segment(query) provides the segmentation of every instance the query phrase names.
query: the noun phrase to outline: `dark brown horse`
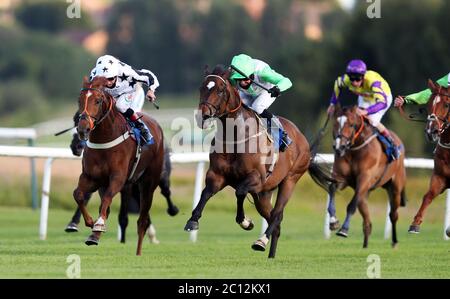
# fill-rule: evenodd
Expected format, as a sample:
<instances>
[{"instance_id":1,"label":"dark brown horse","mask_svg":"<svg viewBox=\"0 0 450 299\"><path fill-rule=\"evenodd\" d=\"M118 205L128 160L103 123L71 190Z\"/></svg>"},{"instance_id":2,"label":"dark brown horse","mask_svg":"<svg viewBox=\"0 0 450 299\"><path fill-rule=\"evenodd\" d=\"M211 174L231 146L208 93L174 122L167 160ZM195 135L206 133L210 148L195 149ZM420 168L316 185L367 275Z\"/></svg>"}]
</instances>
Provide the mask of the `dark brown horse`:
<instances>
[{"instance_id":1,"label":"dark brown horse","mask_svg":"<svg viewBox=\"0 0 450 299\"><path fill-rule=\"evenodd\" d=\"M151 223L149 212L152 202L154 192L159 183L163 166L164 154L163 135L162 130L155 120L144 114L140 114L143 120L151 131L155 140L154 144L143 148L140 154L140 159L136 159L138 154L136 141L129 137L129 131L126 120L115 108L114 99L104 89L106 82L106 78L96 76L91 83L85 77L79 100L80 118L77 131L82 140L89 139L82 160L82 173L79 179L78 186L74 191L74 197L80 209L87 226L92 228L92 233L86 241L87 245L97 245L102 232L106 231L106 220L109 214L110 205L114 196L121 191L127 182L138 183L140 192L140 211L137 223L138 227L138 242L136 254L141 256L144 235ZM99 217L95 222L89 214L84 203L89 194L98 190L99 191L101 202ZM134 160L139 160L136 167Z\"/></svg>"},{"instance_id":2,"label":"dark brown horse","mask_svg":"<svg viewBox=\"0 0 450 299\"><path fill-rule=\"evenodd\" d=\"M209 154L210 165L206 175L206 185L202 192L200 199L185 227L186 231L198 230L199 225L198 221L207 202L212 196L227 186L234 187L237 200L237 208L236 221L243 229L248 230L253 229L253 223L244 214L243 203L248 193L253 197L255 206L260 215L266 219L269 225L265 232L252 246L253 250L264 251L271 237L269 259L275 256L284 209L294 190L295 185L302 175L309 169L314 173L317 165L311 162L311 156L308 141L296 126L291 122L283 118L280 119L293 142L285 152L276 152L265 133L264 126L257 120L255 112L250 109L243 104L236 89L229 82L230 70L217 66L211 74L207 72L200 89L200 97L198 125L203 129L211 119L216 119L219 128L212 143L213 151ZM273 209L271 202L271 195L278 188L277 198ZM227 126L227 122L235 123L231 127Z\"/></svg>"},{"instance_id":3,"label":"dark brown horse","mask_svg":"<svg viewBox=\"0 0 450 299\"><path fill-rule=\"evenodd\" d=\"M336 109L333 133L334 138L335 160L333 166L333 176L338 183L332 184L330 188L330 201L328 209L330 216L330 229L334 230L338 229L338 221L335 214L334 199L336 189L343 189L348 186L352 187L356 192L348 205L346 219L336 235L347 237L350 224L350 219L358 207L363 218L364 248L368 247L368 241L372 228L367 202L370 191L382 186L388 192L390 203L390 218L392 225L392 246L397 244L396 224L398 217L398 207L406 202L405 195L406 172L404 165L404 146L400 158L389 163L382 145L378 140L374 129L363 116L356 113L357 106ZM403 144L397 135L391 133L397 145Z\"/></svg>"},{"instance_id":4,"label":"dark brown horse","mask_svg":"<svg viewBox=\"0 0 450 299\"><path fill-rule=\"evenodd\" d=\"M135 213L139 212L139 203L140 197L139 192L139 188L137 184L125 184L124 188L120 191L121 197L121 201L118 218L121 232L120 237L120 242L125 244L126 234L126 229L128 225L128 213ZM179 211L176 205L171 201L170 178L171 171L170 148L165 144L164 151L164 159L163 170L161 174L161 178L159 184L161 190L161 194L165 197L168 205L167 212L170 216L174 216L178 214ZM76 156L81 156L86 144L79 137L77 133L74 133L70 146L72 153ZM66 232L78 232L78 225L80 221L81 213L78 207L65 229ZM151 242L157 241L154 228L150 227L148 232ZM78 111L74 116L75 127L78 125L79 115ZM90 198L89 196L85 203L86 206Z\"/></svg>"},{"instance_id":5,"label":"dark brown horse","mask_svg":"<svg viewBox=\"0 0 450 299\"><path fill-rule=\"evenodd\" d=\"M427 207L430 205L434 198L450 187L450 88L443 88L429 79L428 85L432 92L428 105L429 114L427 119L426 132L428 139L438 141L434 155L434 167L430 181L429 189L423 198L422 203L409 229L409 233L419 233L421 224L423 220L423 215Z\"/></svg>"}]
</instances>

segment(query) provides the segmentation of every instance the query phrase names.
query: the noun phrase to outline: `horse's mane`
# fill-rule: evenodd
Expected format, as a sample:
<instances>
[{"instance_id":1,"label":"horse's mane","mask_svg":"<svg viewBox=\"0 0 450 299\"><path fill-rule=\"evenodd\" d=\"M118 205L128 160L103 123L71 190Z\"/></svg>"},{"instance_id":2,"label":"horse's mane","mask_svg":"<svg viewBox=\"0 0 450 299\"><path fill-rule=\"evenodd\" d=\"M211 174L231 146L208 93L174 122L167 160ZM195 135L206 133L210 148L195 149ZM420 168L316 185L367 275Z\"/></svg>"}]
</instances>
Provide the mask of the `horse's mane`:
<instances>
[{"instance_id":1,"label":"horse's mane","mask_svg":"<svg viewBox=\"0 0 450 299\"><path fill-rule=\"evenodd\" d=\"M95 77L90 81L86 79L84 80L83 84L83 88L98 88L100 89L106 86L107 82L107 80L105 77L97 76L99 77Z\"/></svg>"},{"instance_id":2,"label":"horse's mane","mask_svg":"<svg viewBox=\"0 0 450 299\"><path fill-rule=\"evenodd\" d=\"M210 74L222 76L226 74L228 72L229 74L229 70L225 65L221 64L217 64L212 71L212 73Z\"/></svg>"}]
</instances>

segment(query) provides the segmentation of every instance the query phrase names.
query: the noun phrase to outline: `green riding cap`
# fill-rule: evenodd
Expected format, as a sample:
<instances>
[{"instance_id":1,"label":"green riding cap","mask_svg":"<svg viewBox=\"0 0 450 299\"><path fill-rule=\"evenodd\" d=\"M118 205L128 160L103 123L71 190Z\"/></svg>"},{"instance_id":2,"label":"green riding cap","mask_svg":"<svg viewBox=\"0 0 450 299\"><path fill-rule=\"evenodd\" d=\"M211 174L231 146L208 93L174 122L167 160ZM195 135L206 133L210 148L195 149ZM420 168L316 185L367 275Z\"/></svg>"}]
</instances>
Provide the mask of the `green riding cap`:
<instances>
[{"instance_id":1,"label":"green riding cap","mask_svg":"<svg viewBox=\"0 0 450 299\"><path fill-rule=\"evenodd\" d=\"M255 70L255 66L253 61L251 57L245 54L240 54L238 55L233 57L231 64L231 65L235 67L248 77L252 74L253 74ZM230 79L235 80L245 79L246 78L239 73L235 71L234 70L230 78Z\"/></svg>"}]
</instances>

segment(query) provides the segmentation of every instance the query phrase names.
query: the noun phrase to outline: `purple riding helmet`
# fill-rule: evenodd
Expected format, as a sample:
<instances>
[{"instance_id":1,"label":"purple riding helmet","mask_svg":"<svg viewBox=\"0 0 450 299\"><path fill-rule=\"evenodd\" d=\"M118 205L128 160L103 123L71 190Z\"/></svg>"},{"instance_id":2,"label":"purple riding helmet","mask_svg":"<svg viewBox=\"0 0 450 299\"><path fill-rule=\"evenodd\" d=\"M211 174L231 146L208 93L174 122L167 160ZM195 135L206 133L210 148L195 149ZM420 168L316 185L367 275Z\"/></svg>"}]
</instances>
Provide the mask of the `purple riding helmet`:
<instances>
[{"instance_id":1,"label":"purple riding helmet","mask_svg":"<svg viewBox=\"0 0 450 299\"><path fill-rule=\"evenodd\" d=\"M356 59L350 61L347 66L346 71L347 74L358 74L363 75L366 73L367 69L367 67L363 60Z\"/></svg>"}]
</instances>

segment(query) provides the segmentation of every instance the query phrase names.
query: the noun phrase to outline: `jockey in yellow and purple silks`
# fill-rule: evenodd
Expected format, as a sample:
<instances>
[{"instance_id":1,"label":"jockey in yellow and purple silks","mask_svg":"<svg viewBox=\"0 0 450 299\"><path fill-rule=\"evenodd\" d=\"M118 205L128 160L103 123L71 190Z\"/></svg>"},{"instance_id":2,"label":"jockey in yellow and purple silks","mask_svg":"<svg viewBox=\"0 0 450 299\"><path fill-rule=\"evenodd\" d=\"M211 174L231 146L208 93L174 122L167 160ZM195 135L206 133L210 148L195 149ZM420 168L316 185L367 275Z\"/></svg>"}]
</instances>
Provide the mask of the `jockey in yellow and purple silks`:
<instances>
[{"instance_id":1,"label":"jockey in yellow and purple silks","mask_svg":"<svg viewBox=\"0 0 450 299\"><path fill-rule=\"evenodd\" d=\"M339 101L339 96L342 89L346 88L358 96L358 113L367 117L370 123L379 130L379 131L390 143L393 149L393 159L397 159L401 153L395 144L389 131L381 122L382 118L392 104L392 96L390 88L387 82L376 72L371 70L367 70L366 64L361 60L356 59L349 62L346 69L346 73L336 79L333 92L328 109L328 114L334 113L334 107Z\"/></svg>"}]
</instances>

